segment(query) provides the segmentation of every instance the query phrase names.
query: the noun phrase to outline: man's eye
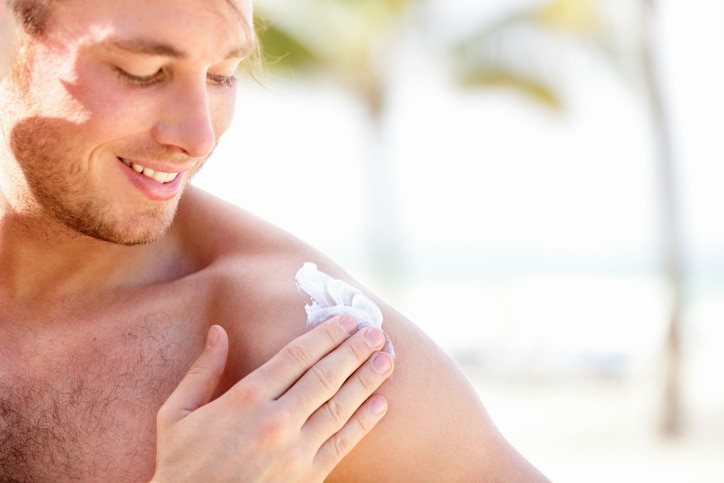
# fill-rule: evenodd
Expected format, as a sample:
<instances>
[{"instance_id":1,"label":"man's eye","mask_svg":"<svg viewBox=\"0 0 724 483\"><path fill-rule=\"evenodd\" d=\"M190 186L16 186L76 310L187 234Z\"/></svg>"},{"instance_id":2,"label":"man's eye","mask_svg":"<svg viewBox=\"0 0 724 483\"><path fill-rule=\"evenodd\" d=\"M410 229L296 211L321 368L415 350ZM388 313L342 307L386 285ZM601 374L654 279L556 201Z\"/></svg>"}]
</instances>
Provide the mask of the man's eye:
<instances>
[{"instance_id":1,"label":"man's eye","mask_svg":"<svg viewBox=\"0 0 724 483\"><path fill-rule=\"evenodd\" d=\"M164 70L162 69L151 75L147 76L140 76L129 73L120 68L116 67L115 69L121 81L128 84L141 87L149 87L157 84L163 81L165 74Z\"/></svg>"},{"instance_id":2,"label":"man's eye","mask_svg":"<svg viewBox=\"0 0 724 483\"><path fill-rule=\"evenodd\" d=\"M238 76L236 73L232 75L224 75L208 74L207 78L209 79L209 82L215 85L223 87L232 87L236 85L238 80Z\"/></svg>"}]
</instances>

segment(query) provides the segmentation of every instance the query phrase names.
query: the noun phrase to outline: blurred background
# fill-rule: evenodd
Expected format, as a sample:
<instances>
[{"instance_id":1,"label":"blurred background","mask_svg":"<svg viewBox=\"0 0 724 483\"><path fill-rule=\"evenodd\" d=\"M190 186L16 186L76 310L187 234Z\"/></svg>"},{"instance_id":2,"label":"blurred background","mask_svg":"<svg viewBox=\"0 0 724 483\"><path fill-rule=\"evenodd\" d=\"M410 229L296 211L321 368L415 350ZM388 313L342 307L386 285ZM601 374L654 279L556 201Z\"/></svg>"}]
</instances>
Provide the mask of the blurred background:
<instances>
[{"instance_id":1,"label":"blurred background","mask_svg":"<svg viewBox=\"0 0 724 483\"><path fill-rule=\"evenodd\" d=\"M247 76L241 83L235 122L195 184L270 220L327 253L366 286L401 310L442 346L468 375L504 435L554 482L658 481L724 481L724 258L724 145L719 130L724 112L724 0L256 0L257 22L266 54L260 83Z\"/></svg>"}]
</instances>

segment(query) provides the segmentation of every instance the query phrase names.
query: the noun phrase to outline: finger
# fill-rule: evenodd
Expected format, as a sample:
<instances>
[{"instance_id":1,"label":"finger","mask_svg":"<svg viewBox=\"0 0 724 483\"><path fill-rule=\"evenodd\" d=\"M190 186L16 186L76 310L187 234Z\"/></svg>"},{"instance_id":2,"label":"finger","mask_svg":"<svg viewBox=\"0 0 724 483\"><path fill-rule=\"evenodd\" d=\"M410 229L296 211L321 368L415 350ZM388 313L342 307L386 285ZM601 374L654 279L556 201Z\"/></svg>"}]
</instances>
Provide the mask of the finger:
<instances>
[{"instance_id":1,"label":"finger","mask_svg":"<svg viewBox=\"0 0 724 483\"><path fill-rule=\"evenodd\" d=\"M299 380L280 400L289 407L297 409L300 415L305 414L305 420L335 395L342 386L369 358L372 353L382 348L386 339L382 331L375 328L367 327L355 335L308 370ZM357 404L353 410L365 399L370 395L370 390Z\"/></svg>"},{"instance_id":2,"label":"finger","mask_svg":"<svg viewBox=\"0 0 724 483\"><path fill-rule=\"evenodd\" d=\"M324 474L330 473L351 451L364 437L368 435L387 413L388 403L386 399L379 395L374 395L363 404L343 428L326 441L322 446L315 457L314 464Z\"/></svg>"},{"instance_id":3,"label":"finger","mask_svg":"<svg viewBox=\"0 0 724 483\"><path fill-rule=\"evenodd\" d=\"M209 402L218 384L224 369L228 353L228 335L222 327L214 325L209 329L204 350L188 371L185 376L163 405L158 414L158 423L161 428L177 422L193 411Z\"/></svg>"},{"instance_id":4,"label":"finger","mask_svg":"<svg viewBox=\"0 0 724 483\"><path fill-rule=\"evenodd\" d=\"M277 399L289 389L303 374L357 331L358 324L354 318L349 316L338 316L332 318L292 341L267 362L247 377L252 382L259 382L255 386L263 388L264 393L259 396L271 399Z\"/></svg>"},{"instance_id":5,"label":"finger","mask_svg":"<svg viewBox=\"0 0 724 483\"><path fill-rule=\"evenodd\" d=\"M318 447L333 434L341 430L360 407L380 386L393 373L394 361L388 353L378 352L371 357L368 362L347 380L336 394L319 408L309 419L302 429L305 437L313 447Z\"/></svg>"}]
</instances>

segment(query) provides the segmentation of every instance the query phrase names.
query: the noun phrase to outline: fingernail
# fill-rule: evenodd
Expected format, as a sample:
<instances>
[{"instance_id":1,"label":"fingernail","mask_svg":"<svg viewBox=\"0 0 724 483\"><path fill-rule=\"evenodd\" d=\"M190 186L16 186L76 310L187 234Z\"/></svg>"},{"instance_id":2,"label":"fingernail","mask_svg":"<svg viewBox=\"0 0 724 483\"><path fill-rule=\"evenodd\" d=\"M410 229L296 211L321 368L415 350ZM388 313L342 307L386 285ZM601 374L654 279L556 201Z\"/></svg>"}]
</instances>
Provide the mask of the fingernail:
<instances>
[{"instance_id":1,"label":"fingernail","mask_svg":"<svg viewBox=\"0 0 724 483\"><path fill-rule=\"evenodd\" d=\"M384 353L376 353L372 359L372 367L377 373L382 375L388 373L392 367L392 364L390 356Z\"/></svg>"},{"instance_id":2,"label":"fingernail","mask_svg":"<svg viewBox=\"0 0 724 483\"><path fill-rule=\"evenodd\" d=\"M383 397L377 396L372 399L370 406L373 413L379 416L383 414L387 411L388 405L386 400Z\"/></svg>"},{"instance_id":3,"label":"fingernail","mask_svg":"<svg viewBox=\"0 0 724 483\"><path fill-rule=\"evenodd\" d=\"M374 328L369 328L366 332L364 336L367 343L371 348L378 348L383 346L385 340L383 332L381 330Z\"/></svg>"},{"instance_id":4,"label":"fingernail","mask_svg":"<svg viewBox=\"0 0 724 483\"><path fill-rule=\"evenodd\" d=\"M207 340L207 347L210 348L214 347L214 346L217 342L219 338L219 330L216 326L212 326L209 331L208 333Z\"/></svg>"},{"instance_id":5,"label":"fingernail","mask_svg":"<svg viewBox=\"0 0 724 483\"><path fill-rule=\"evenodd\" d=\"M352 334L356 332L358 328L358 323L353 317L345 315L340 318L339 323L343 330L348 334Z\"/></svg>"}]
</instances>

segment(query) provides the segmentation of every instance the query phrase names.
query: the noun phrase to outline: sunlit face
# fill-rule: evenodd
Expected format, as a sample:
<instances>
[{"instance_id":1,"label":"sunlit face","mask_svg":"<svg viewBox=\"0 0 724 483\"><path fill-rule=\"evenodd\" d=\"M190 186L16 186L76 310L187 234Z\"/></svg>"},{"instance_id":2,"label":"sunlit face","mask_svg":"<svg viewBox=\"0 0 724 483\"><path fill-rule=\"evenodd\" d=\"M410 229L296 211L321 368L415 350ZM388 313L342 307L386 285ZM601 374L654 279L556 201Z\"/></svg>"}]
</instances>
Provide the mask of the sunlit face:
<instances>
[{"instance_id":1,"label":"sunlit face","mask_svg":"<svg viewBox=\"0 0 724 483\"><path fill-rule=\"evenodd\" d=\"M25 205L74 231L100 239L125 244L145 243L158 239L170 225L184 188L212 151L232 120L238 65L253 47L250 35L250 4L240 0L68 0L58 3L45 35L30 40L24 57L25 69L11 86L12 95L5 94L5 126L11 151L27 182Z\"/></svg>"}]
</instances>

